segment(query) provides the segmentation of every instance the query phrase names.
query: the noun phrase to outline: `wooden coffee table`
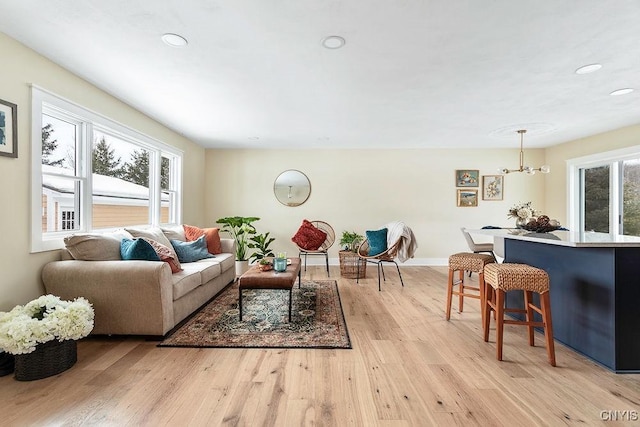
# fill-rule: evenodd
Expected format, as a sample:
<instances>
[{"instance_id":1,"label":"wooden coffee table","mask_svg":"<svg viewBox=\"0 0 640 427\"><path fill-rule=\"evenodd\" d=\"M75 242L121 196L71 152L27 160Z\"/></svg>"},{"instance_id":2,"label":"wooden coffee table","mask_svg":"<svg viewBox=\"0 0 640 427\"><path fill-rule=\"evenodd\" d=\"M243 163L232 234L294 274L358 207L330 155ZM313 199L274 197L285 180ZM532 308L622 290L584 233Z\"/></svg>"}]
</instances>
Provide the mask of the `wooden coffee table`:
<instances>
[{"instance_id":1,"label":"wooden coffee table","mask_svg":"<svg viewBox=\"0 0 640 427\"><path fill-rule=\"evenodd\" d=\"M240 276L238 289L239 291L239 319L242 320L242 295L244 289L289 290L289 322L291 322L292 317L291 313L292 309L292 290L297 277L299 288L301 281L301 258L288 258L292 261L287 267L286 271L282 272L276 272L275 270L261 271L257 265L253 266L246 272Z\"/></svg>"}]
</instances>

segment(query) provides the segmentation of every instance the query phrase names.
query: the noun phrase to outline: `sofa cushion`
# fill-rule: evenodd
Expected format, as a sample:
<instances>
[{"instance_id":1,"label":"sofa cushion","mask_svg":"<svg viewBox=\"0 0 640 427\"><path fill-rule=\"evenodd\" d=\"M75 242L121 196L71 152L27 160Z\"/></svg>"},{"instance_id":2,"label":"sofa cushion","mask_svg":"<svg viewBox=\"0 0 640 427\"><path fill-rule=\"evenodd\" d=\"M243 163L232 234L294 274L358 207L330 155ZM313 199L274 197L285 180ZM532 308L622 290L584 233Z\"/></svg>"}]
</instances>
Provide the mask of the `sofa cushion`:
<instances>
[{"instance_id":1,"label":"sofa cushion","mask_svg":"<svg viewBox=\"0 0 640 427\"><path fill-rule=\"evenodd\" d=\"M125 260L160 261L160 258L152 246L146 240L138 238L132 239L123 238L121 242L120 250L122 259Z\"/></svg>"},{"instance_id":2,"label":"sofa cushion","mask_svg":"<svg viewBox=\"0 0 640 427\"><path fill-rule=\"evenodd\" d=\"M217 277L222 273L221 266L217 258L210 258L206 259L200 260L194 263L200 267L201 283L204 284Z\"/></svg>"},{"instance_id":3,"label":"sofa cushion","mask_svg":"<svg viewBox=\"0 0 640 427\"><path fill-rule=\"evenodd\" d=\"M200 272L201 268L197 263L188 263L182 265L183 270L172 275L173 289L173 300L176 300L187 294L202 284L202 280Z\"/></svg>"},{"instance_id":4,"label":"sofa cushion","mask_svg":"<svg viewBox=\"0 0 640 427\"><path fill-rule=\"evenodd\" d=\"M197 261L202 259L214 257L209 253L207 249L204 235L196 240L189 242L184 242L176 240L172 240L171 243L178 256L179 261L182 263L188 263Z\"/></svg>"},{"instance_id":5,"label":"sofa cushion","mask_svg":"<svg viewBox=\"0 0 640 427\"><path fill-rule=\"evenodd\" d=\"M83 233L71 235L64 238L65 247L75 260L96 261L121 260L120 247L120 243L123 238L131 239L134 237L125 230L116 230L118 231L103 233Z\"/></svg>"},{"instance_id":6,"label":"sofa cushion","mask_svg":"<svg viewBox=\"0 0 640 427\"><path fill-rule=\"evenodd\" d=\"M171 249L164 245L154 240L143 237L143 239L149 243L155 251L159 258L163 261L168 263L172 271L172 273L176 273L182 270L179 260L175 257L175 253Z\"/></svg>"},{"instance_id":7,"label":"sofa cushion","mask_svg":"<svg viewBox=\"0 0 640 427\"><path fill-rule=\"evenodd\" d=\"M302 224L291 240L299 247L306 250L317 250L324 242L326 238L326 233L316 227L310 222L308 220L304 219Z\"/></svg>"},{"instance_id":8,"label":"sofa cushion","mask_svg":"<svg viewBox=\"0 0 640 427\"><path fill-rule=\"evenodd\" d=\"M201 228L185 224L183 225L184 233L186 241L193 241L200 237L204 235L209 253L214 254L218 254L222 253L221 243L220 238L219 232L219 228Z\"/></svg>"},{"instance_id":9,"label":"sofa cushion","mask_svg":"<svg viewBox=\"0 0 640 427\"><path fill-rule=\"evenodd\" d=\"M221 267L221 271L224 272L231 269L231 270L235 269L235 254L229 253L222 253L215 256L215 260L219 263Z\"/></svg>"},{"instance_id":10,"label":"sofa cushion","mask_svg":"<svg viewBox=\"0 0 640 427\"><path fill-rule=\"evenodd\" d=\"M388 228L383 228L379 230L366 231L366 236L369 243L369 251L368 255L373 256L377 255L387 250L387 240Z\"/></svg>"}]
</instances>

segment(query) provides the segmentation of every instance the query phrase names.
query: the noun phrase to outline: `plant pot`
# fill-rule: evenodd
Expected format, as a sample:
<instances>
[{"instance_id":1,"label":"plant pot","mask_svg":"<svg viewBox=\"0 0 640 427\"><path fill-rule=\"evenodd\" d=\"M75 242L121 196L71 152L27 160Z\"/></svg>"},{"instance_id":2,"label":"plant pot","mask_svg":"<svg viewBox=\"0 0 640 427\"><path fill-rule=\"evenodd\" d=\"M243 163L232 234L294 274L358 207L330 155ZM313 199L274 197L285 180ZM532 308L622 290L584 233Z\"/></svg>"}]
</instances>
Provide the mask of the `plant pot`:
<instances>
[{"instance_id":1,"label":"plant pot","mask_svg":"<svg viewBox=\"0 0 640 427\"><path fill-rule=\"evenodd\" d=\"M239 277L246 272L249 268L249 264L248 260L242 261L235 260L235 265L236 277Z\"/></svg>"},{"instance_id":2,"label":"plant pot","mask_svg":"<svg viewBox=\"0 0 640 427\"><path fill-rule=\"evenodd\" d=\"M77 362L77 344L75 340L58 341L54 340L44 343L38 344L33 352L26 354L15 355L15 379L21 381L28 381L41 379L58 374L72 367Z\"/></svg>"}]
</instances>

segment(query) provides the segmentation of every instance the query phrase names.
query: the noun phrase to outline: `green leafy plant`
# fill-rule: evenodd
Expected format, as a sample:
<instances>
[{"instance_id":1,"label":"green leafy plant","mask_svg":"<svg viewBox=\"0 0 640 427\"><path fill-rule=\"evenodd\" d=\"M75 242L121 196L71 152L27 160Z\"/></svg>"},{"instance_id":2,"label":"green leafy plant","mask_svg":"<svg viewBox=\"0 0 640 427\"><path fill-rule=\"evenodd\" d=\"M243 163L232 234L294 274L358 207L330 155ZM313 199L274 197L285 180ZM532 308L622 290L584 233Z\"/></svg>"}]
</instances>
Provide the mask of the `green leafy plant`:
<instances>
[{"instance_id":1,"label":"green leafy plant","mask_svg":"<svg viewBox=\"0 0 640 427\"><path fill-rule=\"evenodd\" d=\"M364 236L357 233L358 232L353 232L343 231L341 239L339 243L344 249L352 252L356 252L359 244L364 240Z\"/></svg>"},{"instance_id":2,"label":"green leafy plant","mask_svg":"<svg viewBox=\"0 0 640 427\"><path fill-rule=\"evenodd\" d=\"M256 235L256 230L252 223L261 219L257 217L245 217L235 216L233 217L226 217L218 219L216 222L223 225L221 230L230 234L236 243L236 261L247 261L247 250L251 236Z\"/></svg>"},{"instance_id":3,"label":"green leafy plant","mask_svg":"<svg viewBox=\"0 0 640 427\"><path fill-rule=\"evenodd\" d=\"M250 261L257 261L262 260L266 257L273 257L274 255L273 251L269 247L274 240L275 242L275 238L269 237L270 233L269 232L262 234L258 234L251 237L248 247L252 249L257 249L250 258Z\"/></svg>"}]
</instances>

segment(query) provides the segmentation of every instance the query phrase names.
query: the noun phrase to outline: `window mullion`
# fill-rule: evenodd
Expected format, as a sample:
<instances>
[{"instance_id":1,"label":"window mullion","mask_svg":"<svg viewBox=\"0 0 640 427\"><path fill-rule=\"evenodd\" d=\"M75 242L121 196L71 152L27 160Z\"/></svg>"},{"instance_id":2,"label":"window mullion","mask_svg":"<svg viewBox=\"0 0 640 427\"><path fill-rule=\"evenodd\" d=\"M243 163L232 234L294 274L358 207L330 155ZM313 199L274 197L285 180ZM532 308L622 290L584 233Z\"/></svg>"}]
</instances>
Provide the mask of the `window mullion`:
<instances>
[{"instance_id":1,"label":"window mullion","mask_svg":"<svg viewBox=\"0 0 640 427\"><path fill-rule=\"evenodd\" d=\"M149 220L151 225L159 225L160 223L161 195L160 197L161 190L160 175L161 153L157 150L151 150L149 154Z\"/></svg>"},{"instance_id":2,"label":"window mullion","mask_svg":"<svg viewBox=\"0 0 640 427\"><path fill-rule=\"evenodd\" d=\"M621 170L621 161L612 162L610 166L611 170L610 185L611 190L610 193L611 200L610 205L609 221L611 228L611 235L615 236L621 234L620 216L622 212L621 205L622 201L621 192L622 177Z\"/></svg>"},{"instance_id":3,"label":"window mullion","mask_svg":"<svg viewBox=\"0 0 640 427\"><path fill-rule=\"evenodd\" d=\"M84 231L91 231L93 222L93 194L92 147L92 143L94 136L93 124L85 122L79 128L80 136L79 134L78 155L81 169L79 174L81 178L80 191L81 204L80 205L80 229Z\"/></svg>"}]
</instances>

